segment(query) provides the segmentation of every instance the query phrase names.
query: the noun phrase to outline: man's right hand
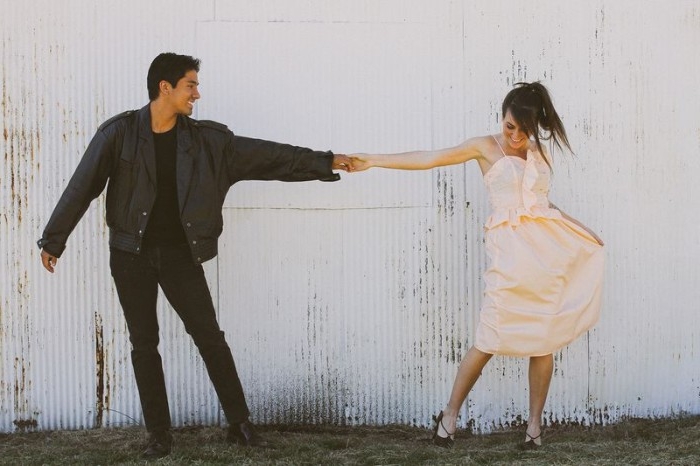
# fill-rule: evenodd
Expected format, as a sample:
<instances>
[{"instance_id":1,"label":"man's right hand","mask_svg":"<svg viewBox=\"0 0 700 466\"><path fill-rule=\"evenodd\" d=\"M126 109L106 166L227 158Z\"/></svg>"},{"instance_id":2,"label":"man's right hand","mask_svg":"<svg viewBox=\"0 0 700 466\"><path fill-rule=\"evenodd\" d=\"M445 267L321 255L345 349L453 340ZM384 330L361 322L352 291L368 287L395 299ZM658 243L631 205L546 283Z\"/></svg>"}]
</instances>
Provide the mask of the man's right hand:
<instances>
[{"instance_id":1,"label":"man's right hand","mask_svg":"<svg viewBox=\"0 0 700 466\"><path fill-rule=\"evenodd\" d=\"M366 154L359 153L357 154L353 154L349 155L351 171L356 172L363 171L368 169L372 166L366 158L365 159Z\"/></svg>"},{"instance_id":2,"label":"man's right hand","mask_svg":"<svg viewBox=\"0 0 700 466\"><path fill-rule=\"evenodd\" d=\"M332 169L338 169L346 171L350 171L350 159L344 154L334 154L332 165Z\"/></svg>"},{"instance_id":3,"label":"man's right hand","mask_svg":"<svg viewBox=\"0 0 700 466\"><path fill-rule=\"evenodd\" d=\"M54 267L57 262L57 258L46 251L42 249L41 253L41 257L42 263L45 269L50 272L54 274Z\"/></svg>"}]
</instances>

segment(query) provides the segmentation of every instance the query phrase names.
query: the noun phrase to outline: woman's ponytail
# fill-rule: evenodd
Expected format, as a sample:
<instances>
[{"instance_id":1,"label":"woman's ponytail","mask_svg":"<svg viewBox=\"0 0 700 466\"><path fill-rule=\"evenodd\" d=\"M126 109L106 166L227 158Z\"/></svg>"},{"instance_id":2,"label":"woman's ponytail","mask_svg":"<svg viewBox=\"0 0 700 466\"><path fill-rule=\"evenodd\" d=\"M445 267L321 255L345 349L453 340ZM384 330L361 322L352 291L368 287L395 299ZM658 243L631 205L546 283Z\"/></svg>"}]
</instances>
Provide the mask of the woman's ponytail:
<instances>
[{"instance_id":1,"label":"woman's ponytail","mask_svg":"<svg viewBox=\"0 0 700 466\"><path fill-rule=\"evenodd\" d=\"M527 83L520 82L506 95L502 107L503 118L508 111L529 136L534 137L537 148L542 153L541 139L545 140L552 139L561 150L564 146L573 153L563 124L554 106L549 93L545 86L538 82Z\"/></svg>"}]
</instances>

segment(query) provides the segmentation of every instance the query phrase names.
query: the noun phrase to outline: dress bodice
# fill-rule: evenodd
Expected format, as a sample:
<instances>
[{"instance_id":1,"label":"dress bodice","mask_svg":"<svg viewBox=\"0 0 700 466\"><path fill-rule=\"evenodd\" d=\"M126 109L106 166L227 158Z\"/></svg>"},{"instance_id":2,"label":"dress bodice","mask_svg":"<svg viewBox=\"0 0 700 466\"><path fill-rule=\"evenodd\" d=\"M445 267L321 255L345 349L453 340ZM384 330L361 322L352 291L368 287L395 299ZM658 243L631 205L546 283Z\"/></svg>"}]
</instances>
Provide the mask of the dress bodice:
<instances>
[{"instance_id":1,"label":"dress bodice","mask_svg":"<svg viewBox=\"0 0 700 466\"><path fill-rule=\"evenodd\" d=\"M549 201L548 197L551 177L551 170L539 152L528 151L526 159L515 156L504 155L492 165L484 177L492 212L486 223L488 229L507 222L513 225L519 225L521 217L540 218L561 218L559 210L549 208Z\"/></svg>"}]
</instances>

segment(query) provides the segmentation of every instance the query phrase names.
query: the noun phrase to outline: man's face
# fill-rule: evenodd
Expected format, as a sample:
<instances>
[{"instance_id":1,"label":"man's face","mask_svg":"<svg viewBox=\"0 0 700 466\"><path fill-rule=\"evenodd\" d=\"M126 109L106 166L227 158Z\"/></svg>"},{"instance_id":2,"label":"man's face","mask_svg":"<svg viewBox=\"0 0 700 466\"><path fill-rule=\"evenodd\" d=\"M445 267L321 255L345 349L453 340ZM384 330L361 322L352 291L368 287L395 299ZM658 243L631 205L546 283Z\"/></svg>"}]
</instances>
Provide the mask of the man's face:
<instances>
[{"instance_id":1,"label":"man's face","mask_svg":"<svg viewBox=\"0 0 700 466\"><path fill-rule=\"evenodd\" d=\"M173 106L176 113L190 116L193 112L194 102L201 97L198 91L198 76L196 70L190 70L179 80L174 88L167 82L162 96Z\"/></svg>"}]
</instances>

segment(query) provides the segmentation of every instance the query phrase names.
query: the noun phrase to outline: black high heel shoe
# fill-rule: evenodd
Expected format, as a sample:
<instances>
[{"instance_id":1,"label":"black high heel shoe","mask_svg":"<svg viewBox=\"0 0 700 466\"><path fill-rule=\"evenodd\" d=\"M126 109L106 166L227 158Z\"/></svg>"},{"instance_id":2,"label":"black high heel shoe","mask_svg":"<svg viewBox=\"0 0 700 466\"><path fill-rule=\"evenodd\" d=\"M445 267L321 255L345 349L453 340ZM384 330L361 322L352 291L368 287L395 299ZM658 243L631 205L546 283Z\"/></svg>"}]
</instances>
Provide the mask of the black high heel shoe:
<instances>
[{"instance_id":1,"label":"black high heel shoe","mask_svg":"<svg viewBox=\"0 0 700 466\"><path fill-rule=\"evenodd\" d=\"M529 434L526 431L526 440L522 445L522 449L525 450L534 450L538 449L541 445L542 444L538 444L534 441L541 438L542 432L538 435L534 437Z\"/></svg>"},{"instance_id":2,"label":"black high heel shoe","mask_svg":"<svg viewBox=\"0 0 700 466\"><path fill-rule=\"evenodd\" d=\"M445 448L452 448L454 441L453 437L455 432L451 433L447 430L442 422L443 412L441 411L437 417L434 416L433 418L436 424L434 430L432 440L433 444L440 447ZM448 437L442 437L438 435L438 430L441 425L443 429L447 434L448 432Z\"/></svg>"}]
</instances>

